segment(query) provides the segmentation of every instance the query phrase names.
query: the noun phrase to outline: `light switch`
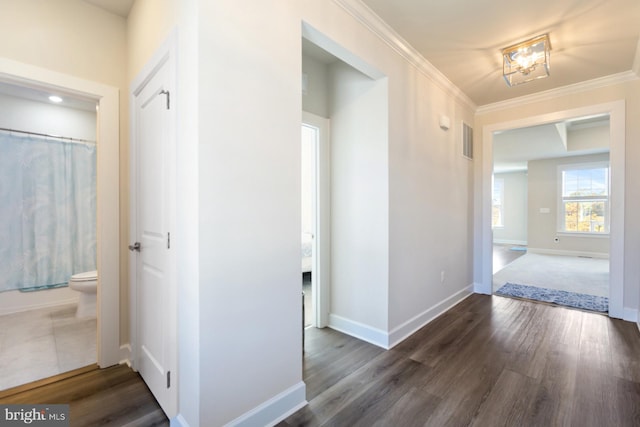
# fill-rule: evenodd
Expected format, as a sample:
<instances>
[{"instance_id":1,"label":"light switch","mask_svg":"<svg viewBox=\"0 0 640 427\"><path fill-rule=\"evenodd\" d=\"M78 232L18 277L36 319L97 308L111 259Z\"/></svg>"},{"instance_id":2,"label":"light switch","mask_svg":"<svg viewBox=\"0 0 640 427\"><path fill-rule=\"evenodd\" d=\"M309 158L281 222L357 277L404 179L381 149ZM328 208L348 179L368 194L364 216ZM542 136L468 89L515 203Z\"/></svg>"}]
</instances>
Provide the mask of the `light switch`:
<instances>
[{"instance_id":1,"label":"light switch","mask_svg":"<svg viewBox=\"0 0 640 427\"><path fill-rule=\"evenodd\" d=\"M550 208L540 208L539 211L542 214L549 214L550 212Z\"/></svg>"}]
</instances>

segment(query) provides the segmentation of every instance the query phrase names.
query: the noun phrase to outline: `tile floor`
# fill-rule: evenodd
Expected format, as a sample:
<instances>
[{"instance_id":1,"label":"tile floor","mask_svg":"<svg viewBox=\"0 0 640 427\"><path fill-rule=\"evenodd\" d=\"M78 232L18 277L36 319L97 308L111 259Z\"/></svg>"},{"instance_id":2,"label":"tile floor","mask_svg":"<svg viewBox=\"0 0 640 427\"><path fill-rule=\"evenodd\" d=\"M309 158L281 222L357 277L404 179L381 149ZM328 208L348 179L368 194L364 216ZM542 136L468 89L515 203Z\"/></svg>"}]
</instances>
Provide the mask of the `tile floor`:
<instances>
[{"instance_id":1,"label":"tile floor","mask_svg":"<svg viewBox=\"0 0 640 427\"><path fill-rule=\"evenodd\" d=\"M96 344L97 324L95 319L75 319L76 304L72 304L0 316L0 390L2 390L96 363Z\"/></svg>"}]
</instances>

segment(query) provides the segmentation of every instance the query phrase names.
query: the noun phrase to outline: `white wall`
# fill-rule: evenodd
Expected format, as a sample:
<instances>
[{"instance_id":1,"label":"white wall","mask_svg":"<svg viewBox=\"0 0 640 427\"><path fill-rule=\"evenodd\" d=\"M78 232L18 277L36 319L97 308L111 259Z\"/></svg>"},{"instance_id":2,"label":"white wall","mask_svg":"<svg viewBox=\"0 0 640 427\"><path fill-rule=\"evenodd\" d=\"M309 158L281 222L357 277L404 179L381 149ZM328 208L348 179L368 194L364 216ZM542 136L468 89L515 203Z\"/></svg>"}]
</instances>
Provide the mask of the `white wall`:
<instances>
[{"instance_id":1,"label":"white wall","mask_svg":"<svg viewBox=\"0 0 640 427\"><path fill-rule=\"evenodd\" d=\"M245 1L202 1L199 5L199 196L200 322L200 425L222 426L279 395L289 403L271 402L273 406L289 409L305 400L302 379L300 276L300 203L301 46L299 1L290 0ZM265 420L251 422L244 419L250 425L266 424Z\"/></svg>"},{"instance_id":2,"label":"white wall","mask_svg":"<svg viewBox=\"0 0 640 427\"><path fill-rule=\"evenodd\" d=\"M337 315L342 322L358 323L374 330L387 332L388 328L388 93L388 81L384 78L373 80L341 61L333 64L329 67L331 126L331 267L331 304L330 325L341 328Z\"/></svg>"},{"instance_id":3,"label":"white wall","mask_svg":"<svg viewBox=\"0 0 640 427\"><path fill-rule=\"evenodd\" d=\"M359 172L355 181L369 198L377 204L369 224L379 226L370 240L375 259L387 257L388 274L378 268L371 303L354 302L343 309L356 319L364 319L387 334L399 327L404 335L452 302L471 282L471 239L472 163L462 157L458 146L461 119L472 123L472 109L417 69L335 2L314 0L216 1L194 0L190 2L137 0L130 18L130 77L167 35L176 9L181 62L180 147L178 160L180 239L185 256L179 260L180 415L190 425L221 425L233 421L247 425L263 425L303 403L300 316L300 197L301 21L310 24L343 48L387 75L388 104L376 113L388 121L386 154L380 152L379 133L374 133L375 158L356 159L356 165L373 164L379 172L385 155L388 162L372 184L365 182L366 172ZM448 133L438 129L438 115L447 113L454 125ZM380 207L386 189L377 182L388 179L387 203ZM440 270L448 272L444 283L440 283ZM359 271L370 262L361 257ZM387 307L378 307L388 297ZM387 280L387 290L379 285ZM370 194L376 188L383 194Z\"/></svg>"},{"instance_id":4,"label":"white wall","mask_svg":"<svg viewBox=\"0 0 640 427\"><path fill-rule=\"evenodd\" d=\"M0 127L74 138L96 141L96 112L67 108L62 104L54 104L34 101L7 95L0 94Z\"/></svg>"},{"instance_id":5,"label":"white wall","mask_svg":"<svg viewBox=\"0 0 640 427\"><path fill-rule=\"evenodd\" d=\"M550 251L569 254L581 253L597 255L605 255L609 253L609 240L608 236L591 237L583 235L579 236L572 236L565 233L558 233L558 216L559 204L558 193L559 189L558 176L558 166L567 164L586 163L609 161L609 154L592 155L529 161L528 166L528 215L529 219L528 224L529 246L530 250L539 252ZM548 208L550 213L541 213L539 208ZM553 241L556 237L560 238L558 242Z\"/></svg>"},{"instance_id":6,"label":"white wall","mask_svg":"<svg viewBox=\"0 0 640 427\"><path fill-rule=\"evenodd\" d=\"M329 118L329 100L328 65L306 55L302 55L302 72L307 75L307 92L302 94L302 110L325 118Z\"/></svg>"},{"instance_id":7,"label":"white wall","mask_svg":"<svg viewBox=\"0 0 640 427\"><path fill-rule=\"evenodd\" d=\"M91 140L96 141L96 113L74 109L55 104L51 104L0 94L0 127L61 136ZM78 298L78 293L66 287L35 292L24 293L19 291L4 292L0 294L0 315L15 312L77 302Z\"/></svg>"},{"instance_id":8,"label":"white wall","mask_svg":"<svg viewBox=\"0 0 640 427\"><path fill-rule=\"evenodd\" d=\"M528 195L527 182L527 171L519 171L521 172L503 173L497 173L493 175L495 179L500 178L504 180L503 210L504 216L503 221L504 227L493 228L493 239L494 243L514 244L527 244L527 199Z\"/></svg>"}]
</instances>

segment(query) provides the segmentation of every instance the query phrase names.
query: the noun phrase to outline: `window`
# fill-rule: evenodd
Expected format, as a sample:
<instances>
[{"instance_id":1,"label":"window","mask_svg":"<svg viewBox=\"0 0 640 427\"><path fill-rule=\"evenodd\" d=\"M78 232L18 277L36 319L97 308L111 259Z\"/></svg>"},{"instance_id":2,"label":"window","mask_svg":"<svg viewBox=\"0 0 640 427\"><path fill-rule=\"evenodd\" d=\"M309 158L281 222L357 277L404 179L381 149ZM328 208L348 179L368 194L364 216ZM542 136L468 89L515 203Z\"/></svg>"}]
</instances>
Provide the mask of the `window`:
<instances>
[{"instance_id":1,"label":"window","mask_svg":"<svg viewBox=\"0 0 640 427\"><path fill-rule=\"evenodd\" d=\"M609 230L609 164L574 165L568 165L560 166L560 181L561 185L560 198L560 218L559 231L573 233L607 234Z\"/></svg>"},{"instance_id":2,"label":"window","mask_svg":"<svg viewBox=\"0 0 640 427\"><path fill-rule=\"evenodd\" d=\"M492 204L492 227L495 228L500 227L504 227L504 178L497 178L493 177Z\"/></svg>"}]
</instances>

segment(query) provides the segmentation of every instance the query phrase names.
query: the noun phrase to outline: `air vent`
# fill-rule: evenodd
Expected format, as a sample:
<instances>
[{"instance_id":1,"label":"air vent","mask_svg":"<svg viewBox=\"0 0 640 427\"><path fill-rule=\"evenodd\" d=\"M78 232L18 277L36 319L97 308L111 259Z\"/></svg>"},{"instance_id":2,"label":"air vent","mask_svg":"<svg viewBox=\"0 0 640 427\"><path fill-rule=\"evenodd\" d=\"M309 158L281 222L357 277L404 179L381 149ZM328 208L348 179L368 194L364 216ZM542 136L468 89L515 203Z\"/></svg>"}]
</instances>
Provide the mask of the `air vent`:
<instances>
[{"instance_id":1,"label":"air vent","mask_svg":"<svg viewBox=\"0 0 640 427\"><path fill-rule=\"evenodd\" d=\"M462 143L462 150L463 156L470 160L473 160L473 130L470 126L463 122Z\"/></svg>"}]
</instances>

